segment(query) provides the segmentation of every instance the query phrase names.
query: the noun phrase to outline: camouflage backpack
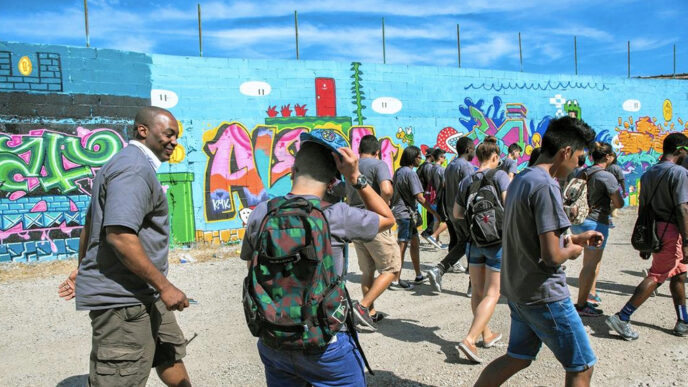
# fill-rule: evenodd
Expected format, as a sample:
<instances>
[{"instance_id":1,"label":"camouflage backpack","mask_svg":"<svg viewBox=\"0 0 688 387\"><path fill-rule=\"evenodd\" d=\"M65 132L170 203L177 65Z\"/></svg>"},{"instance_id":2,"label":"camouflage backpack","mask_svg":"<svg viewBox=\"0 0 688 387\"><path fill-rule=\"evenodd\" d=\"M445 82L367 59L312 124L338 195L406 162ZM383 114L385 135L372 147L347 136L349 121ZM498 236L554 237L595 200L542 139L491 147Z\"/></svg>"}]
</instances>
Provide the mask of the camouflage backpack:
<instances>
[{"instance_id":1,"label":"camouflage backpack","mask_svg":"<svg viewBox=\"0 0 688 387\"><path fill-rule=\"evenodd\" d=\"M253 243L253 253L243 288L243 303L246 320L253 335L262 339L264 344L275 349L298 350L308 353L321 352L346 323L360 351L352 320L351 304L344 281L336 272L330 237L329 224L322 211L328 204L321 208L321 200L315 199L277 197L267 202L267 212L261 223L256 239Z\"/></svg>"}]
</instances>

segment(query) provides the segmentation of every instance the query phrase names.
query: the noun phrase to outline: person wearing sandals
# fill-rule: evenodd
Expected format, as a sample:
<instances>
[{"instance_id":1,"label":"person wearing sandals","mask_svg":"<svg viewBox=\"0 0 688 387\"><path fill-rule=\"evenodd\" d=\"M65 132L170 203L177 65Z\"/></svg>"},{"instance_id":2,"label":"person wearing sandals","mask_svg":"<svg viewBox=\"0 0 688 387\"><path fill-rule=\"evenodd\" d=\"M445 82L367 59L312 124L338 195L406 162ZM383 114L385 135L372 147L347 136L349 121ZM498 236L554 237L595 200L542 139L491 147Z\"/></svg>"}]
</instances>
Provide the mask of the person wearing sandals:
<instances>
[{"instance_id":1,"label":"person wearing sandals","mask_svg":"<svg viewBox=\"0 0 688 387\"><path fill-rule=\"evenodd\" d=\"M502 252L501 240L496 239L496 245L485 247L479 247L472 236L466 251L470 268L469 273L472 286L471 307L474 317L468 333L459 345L459 349L466 355L468 359L478 363L482 362L478 355L476 346L478 337L482 335L484 348L491 347L502 338L501 333L491 331L488 324L494 312L500 294L500 275ZM467 213L466 209L477 201L480 192L473 192L475 188L490 183L494 188L501 206L503 206L511 179L505 170L497 169L499 162L499 148L496 137L488 136L475 150L480 164L479 168L474 175L464 178L459 185L454 214L457 219L465 219Z\"/></svg>"},{"instance_id":2,"label":"person wearing sandals","mask_svg":"<svg viewBox=\"0 0 688 387\"><path fill-rule=\"evenodd\" d=\"M506 201L502 242L503 254L501 276L501 294L506 297L511 313L511 323L507 353L486 366L474 386L500 386L512 376L530 365L539 352L543 343L550 349L566 371L566 385L589 386L597 359L584 326L571 301L565 273L560 266L569 259L576 259L587 245L601 245L604 236L596 231L588 231L583 234L566 235L570 222L564 211L560 190L556 178L565 178L576 165L579 156L594 142L595 132L582 121L566 116L551 121L542 139L541 152L534 166L526 168L515 177L509 186Z\"/></svg>"},{"instance_id":3,"label":"person wearing sandals","mask_svg":"<svg viewBox=\"0 0 688 387\"><path fill-rule=\"evenodd\" d=\"M422 159L421 150L415 146L410 146L403 150L400 162L400 167L395 172L393 178L394 193L392 199L392 211L396 220L398 229L397 241L399 245L401 258L401 266L402 268L407 247L410 247L410 254L416 276L413 283L418 284L425 282L425 277L420 270L418 225L420 225L420 217L417 206L419 202L431 214L439 219L439 215L432 209L423 196L424 191L418 176L412 169L420 165ZM400 289L407 290L413 289L413 285L401 279L401 269L397 273L395 281L390 284L390 290Z\"/></svg>"},{"instance_id":4,"label":"person wearing sandals","mask_svg":"<svg viewBox=\"0 0 688 387\"><path fill-rule=\"evenodd\" d=\"M605 240L600 247L589 247L584 250L583 266L579 275L579 292L576 304L576 308L580 316L589 317L602 317L602 311L597 307L601 301L595 289L596 280L599 273L600 264L609 233L609 226L612 208L621 208L624 204L616 177L606 169L614 162L614 153L609 143L596 142L590 154L593 161L593 165L578 172L577 178L581 178L587 181L588 204L590 209L589 214L582 224L572 226L571 231L576 234L591 230L600 231L604 236Z\"/></svg>"}]
</instances>

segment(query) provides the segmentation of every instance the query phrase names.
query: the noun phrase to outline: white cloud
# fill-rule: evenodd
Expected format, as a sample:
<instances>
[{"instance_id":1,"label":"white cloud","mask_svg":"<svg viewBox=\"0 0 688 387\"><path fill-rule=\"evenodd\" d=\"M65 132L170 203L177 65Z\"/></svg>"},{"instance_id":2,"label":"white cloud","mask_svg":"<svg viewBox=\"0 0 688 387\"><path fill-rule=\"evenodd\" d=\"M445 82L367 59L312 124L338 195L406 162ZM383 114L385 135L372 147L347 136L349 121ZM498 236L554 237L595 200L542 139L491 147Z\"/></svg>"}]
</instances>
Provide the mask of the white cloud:
<instances>
[{"instance_id":1,"label":"white cloud","mask_svg":"<svg viewBox=\"0 0 688 387\"><path fill-rule=\"evenodd\" d=\"M497 33L487 37L485 43L472 43L462 47L462 62L476 63L480 66L486 66L501 58L518 58L518 39L512 34Z\"/></svg>"}]
</instances>

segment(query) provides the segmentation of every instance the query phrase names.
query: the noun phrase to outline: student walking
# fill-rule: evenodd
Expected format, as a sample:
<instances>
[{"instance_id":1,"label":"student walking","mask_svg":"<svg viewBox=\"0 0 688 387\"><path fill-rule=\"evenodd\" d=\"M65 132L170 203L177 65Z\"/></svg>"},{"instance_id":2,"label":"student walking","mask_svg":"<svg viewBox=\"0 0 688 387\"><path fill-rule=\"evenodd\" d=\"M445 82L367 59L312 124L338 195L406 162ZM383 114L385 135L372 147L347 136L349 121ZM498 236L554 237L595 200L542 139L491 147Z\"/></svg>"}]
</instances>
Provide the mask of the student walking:
<instances>
[{"instance_id":1,"label":"student walking","mask_svg":"<svg viewBox=\"0 0 688 387\"><path fill-rule=\"evenodd\" d=\"M431 171L431 178L428 183L431 193L428 197L428 189L426 189L426 199L434 210L441 216L434 220L432 227L432 234L424 238L438 249L445 248L448 246L442 244L439 239L440 234L447 230L446 219L442 202L445 192L445 169L443 165L446 159L446 152L440 148L436 148L432 155L434 162L433 168Z\"/></svg>"},{"instance_id":2,"label":"student walking","mask_svg":"<svg viewBox=\"0 0 688 387\"><path fill-rule=\"evenodd\" d=\"M400 162L400 167L395 172L393 179L394 195L392 201L392 211L396 220L398 231L397 240L399 244L402 266L406 250L410 247L410 253L415 273L414 284L424 283L425 279L420 270L418 229L421 219L417 206L419 202L429 213L438 218L439 216L426 201L423 195L424 191L417 174L411 168L419 166L422 159L420 149L414 146L410 146L403 150ZM390 285L391 290L401 289L408 290L412 289L413 285L401 279L401 269L397 274L395 282Z\"/></svg>"},{"instance_id":3,"label":"student walking","mask_svg":"<svg viewBox=\"0 0 688 387\"><path fill-rule=\"evenodd\" d=\"M636 288L631 298L619 312L609 317L606 321L607 325L626 340L638 339L639 333L631 328L630 317L650 296L654 290L668 279L670 280L670 289L677 318L673 333L678 336L688 336L688 314L686 310L685 284L688 259L688 171L677 164L688 155L688 139L683 133L670 133L663 141L663 155L659 163L649 168L641 178L641 188L639 199L639 214L649 208L652 212L652 217L656 223L655 232L661 243L661 249L652 254L652 264L647 276Z\"/></svg>"},{"instance_id":4,"label":"student walking","mask_svg":"<svg viewBox=\"0 0 688 387\"><path fill-rule=\"evenodd\" d=\"M424 197L428 200L430 194L429 189L429 185L433 177L433 170L435 166L435 160L433 156L436 149L434 148L427 148L425 152L425 159L416 169L416 173L420 181L421 186L424 191ZM426 213L426 228L421 232L421 236L429 242L427 243L431 243L427 238L433 233L434 215L430 213Z\"/></svg>"},{"instance_id":5,"label":"student walking","mask_svg":"<svg viewBox=\"0 0 688 387\"><path fill-rule=\"evenodd\" d=\"M589 246L585 248L582 268L579 275L579 293L575 306L580 316L591 317L597 317L602 316L602 311L596 307L601 303L601 299L597 293L595 284L599 273L602 257L609 233L609 227L612 208L622 208L624 204L616 178L607 169L614 159L613 151L610 143L596 142L590 154L594 164L587 168L580 170L575 177L585 180L587 184L587 197L589 212L582 224L572 226L571 231L576 234L591 230L599 231L605 237L600 247Z\"/></svg>"},{"instance_id":6,"label":"student walking","mask_svg":"<svg viewBox=\"0 0 688 387\"><path fill-rule=\"evenodd\" d=\"M502 257L502 222L504 214L504 204L507 194L507 189L511 180L505 171L496 169L499 163L499 149L496 137L488 136L477 148L476 152L480 165L476 173L463 179L460 184L456 198L456 218L463 219L467 222L470 235L467 253L470 270L469 274L472 287L471 307L474 317L467 335L459 345L459 349L471 360L477 363L483 362L478 355L476 345L478 337L482 335L484 348L490 348L502 338L501 333L491 331L488 325L499 298L500 288L500 273Z\"/></svg>"},{"instance_id":7,"label":"student walking","mask_svg":"<svg viewBox=\"0 0 688 387\"><path fill-rule=\"evenodd\" d=\"M433 268L426 272L432 286L438 292L442 292L442 277L446 272L454 270L462 273L466 270L459 262L460 258L465 254L468 237L468 232L465 220L456 218L453 213L454 203L455 203L459 184L463 179L473 174L475 170L474 166L469 162L473 160L475 153L475 148L474 141L468 137L461 137L458 141L456 146L457 152L457 157L450 162L445 171L445 183L444 208L448 218L447 224L449 231L450 238L448 254Z\"/></svg>"},{"instance_id":8,"label":"student walking","mask_svg":"<svg viewBox=\"0 0 688 387\"><path fill-rule=\"evenodd\" d=\"M513 178L518 172L518 160L521 156L523 149L518 143L512 143L508 148L508 153L506 157L499 163L498 168L503 171L507 173L509 179L513 179Z\"/></svg>"},{"instance_id":9,"label":"student walking","mask_svg":"<svg viewBox=\"0 0 688 387\"><path fill-rule=\"evenodd\" d=\"M360 241L353 242L358 259L359 267L362 273L361 280L361 285L363 297L360 302L354 302L353 310L358 324L374 329L376 328L375 324L383 318L383 314L375 310L373 303L395 279L401 268L401 258L399 248L391 230L386 230L377 234L373 240L368 242ZM361 139L359 147L359 169L361 176L386 203L390 202L393 195L392 177L386 164L379 158L380 144L376 137L372 135L366 135ZM365 206L355 185L359 182L347 182L347 199L350 206L363 209ZM375 270L380 274L375 278Z\"/></svg>"},{"instance_id":10,"label":"student walking","mask_svg":"<svg viewBox=\"0 0 688 387\"><path fill-rule=\"evenodd\" d=\"M301 146L295 156L291 191L287 195L258 204L249 217L240 257L249 262L249 272L244 284L244 307L249 327L254 335L259 337L257 348L264 366L267 386L298 386L303 385L326 386L342 385L351 386L365 386L364 364L354 327L350 325L348 296L342 277L346 270L342 247L350 240L369 241L394 225L394 218L387 204L374 190L359 171L358 159L341 134L331 130L320 129L300 134ZM344 203L327 204L321 201L326 192L335 182L340 173L352 184L366 209L352 207Z\"/></svg>"},{"instance_id":11,"label":"student walking","mask_svg":"<svg viewBox=\"0 0 688 387\"><path fill-rule=\"evenodd\" d=\"M570 117L562 117L551 121L543 137L541 151L535 166L527 168L515 177L509 187L505 208L502 269L501 274L501 292L507 299L511 314L511 327L507 354L493 361L481 373L476 386L499 386L522 369L527 368L536 357L543 343L549 347L566 371L566 385L589 386L596 359L587 334L579 316L570 300L565 272L560 267L566 260L578 258L585 246L602 244L603 238L600 232L588 231L583 234L565 236L570 223L564 211L559 186L554 178L565 178L575 166L585 147L592 145L596 133L585 123Z\"/></svg>"}]
</instances>

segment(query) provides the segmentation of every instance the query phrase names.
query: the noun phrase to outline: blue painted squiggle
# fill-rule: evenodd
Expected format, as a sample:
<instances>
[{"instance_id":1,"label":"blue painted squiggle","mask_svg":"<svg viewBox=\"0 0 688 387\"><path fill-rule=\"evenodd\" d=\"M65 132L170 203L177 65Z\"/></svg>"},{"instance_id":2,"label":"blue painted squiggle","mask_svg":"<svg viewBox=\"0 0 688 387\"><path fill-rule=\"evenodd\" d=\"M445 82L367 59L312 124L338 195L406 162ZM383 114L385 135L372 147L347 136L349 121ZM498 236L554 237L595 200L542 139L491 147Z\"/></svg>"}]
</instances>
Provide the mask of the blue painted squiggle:
<instances>
[{"instance_id":1,"label":"blue painted squiggle","mask_svg":"<svg viewBox=\"0 0 688 387\"><path fill-rule=\"evenodd\" d=\"M605 91L610 89L606 84L594 83L570 82L558 82L553 84L550 80L547 83L543 85L539 83L529 83L524 82L520 85L518 82L505 84L501 83L497 85L494 83L489 84L483 83L479 85L472 83L465 87L464 90L475 89L483 89L489 91L499 92L503 90L519 89L520 90L526 89L527 90L540 90L544 91L547 90L570 89L594 89L600 91Z\"/></svg>"}]
</instances>

